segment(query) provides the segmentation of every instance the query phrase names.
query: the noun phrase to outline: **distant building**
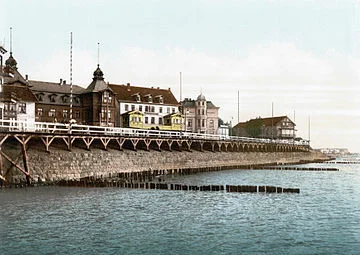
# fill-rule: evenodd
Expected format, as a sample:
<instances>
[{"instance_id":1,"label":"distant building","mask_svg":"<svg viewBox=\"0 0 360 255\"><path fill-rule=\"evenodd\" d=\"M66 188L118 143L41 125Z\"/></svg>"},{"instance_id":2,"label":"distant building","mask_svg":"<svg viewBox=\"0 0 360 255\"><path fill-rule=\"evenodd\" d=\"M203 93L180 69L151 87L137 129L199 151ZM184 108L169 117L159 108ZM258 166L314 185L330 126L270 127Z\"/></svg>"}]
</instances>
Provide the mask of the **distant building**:
<instances>
[{"instance_id":1,"label":"distant building","mask_svg":"<svg viewBox=\"0 0 360 255\"><path fill-rule=\"evenodd\" d=\"M185 125L184 130L188 132L204 133L211 134L218 134L218 113L219 107L216 107L211 101L207 101L204 95L201 93L196 100L188 99L190 98L185 98L185 100L181 102L181 105L185 120Z\"/></svg>"},{"instance_id":2,"label":"distant building","mask_svg":"<svg viewBox=\"0 0 360 255\"><path fill-rule=\"evenodd\" d=\"M246 122L241 122L233 127L233 135L244 137L254 137L274 139L292 139L296 137L295 131L296 133L295 126L297 125L286 116L280 116L278 117L261 118L251 119Z\"/></svg>"}]
</instances>

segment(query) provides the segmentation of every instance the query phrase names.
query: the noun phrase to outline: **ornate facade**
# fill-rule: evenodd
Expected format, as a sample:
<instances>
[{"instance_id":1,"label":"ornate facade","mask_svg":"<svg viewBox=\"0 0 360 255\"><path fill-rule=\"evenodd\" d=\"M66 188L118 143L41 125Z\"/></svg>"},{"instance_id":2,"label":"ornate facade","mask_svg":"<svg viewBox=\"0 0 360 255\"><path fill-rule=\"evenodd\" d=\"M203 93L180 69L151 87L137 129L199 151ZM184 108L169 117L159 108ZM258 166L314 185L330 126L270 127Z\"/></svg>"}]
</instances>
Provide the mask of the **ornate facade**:
<instances>
[{"instance_id":1,"label":"ornate facade","mask_svg":"<svg viewBox=\"0 0 360 255\"><path fill-rule=\"evenodd\" d=\"M218 134L218 113L219 107L216 107L211 101L207 101L204 95L201 93L196 100L192 100L188 98L181 102L183 112L185 121L185 131L190 132L202 133L213 134Z\"/></svg>"}]
</instances>

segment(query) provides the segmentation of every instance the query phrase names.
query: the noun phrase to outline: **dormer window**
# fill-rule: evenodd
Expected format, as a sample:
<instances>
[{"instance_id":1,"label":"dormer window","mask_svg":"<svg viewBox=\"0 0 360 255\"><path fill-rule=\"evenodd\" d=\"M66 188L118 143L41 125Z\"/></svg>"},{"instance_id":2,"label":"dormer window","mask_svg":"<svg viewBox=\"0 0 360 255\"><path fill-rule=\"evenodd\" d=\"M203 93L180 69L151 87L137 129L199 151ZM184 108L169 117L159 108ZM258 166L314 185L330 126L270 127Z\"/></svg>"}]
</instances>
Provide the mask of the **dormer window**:
<instances>
[{"instance_id":1,"label":"dormer window","mask_svg":"<svg viewBox=\"0 0 360 255\"><path fill-rule=\"evenodd\" d=\"M69 96L67 95L65 95L61 97L62 99L63 104L64 103L68 103L69 99Z\"/></svg>"},{"instance_id":2,"label":"dormer window","mask_svg":"<svg viewBox=\"0 0 360 255\"><path fill-rule=\"evenodd\" d=\"M49 96L50 102L55 102L55 100L57 95L56 94L52 94L50 95Z\"/></svg>"},{"instance_id":3,"label":"dormer window","mask_svg":"<svg viewBox=\"0 0 360 255\"><path fill-rule=\"evenodd\" d=\"M160 95L156 96L157 101L156 99L156 101L161 104L165 103L164 102L163 97L162 95Z\"/></svg>"},{"instance_id":4,"label":"dormer window","mask_svg":"<svg viewBox=\"0 0 360 255\"><path fill-rule=\"evenodd\" d=\"M45 94L41 93L38 93L40 94L36 94L36 96L38 100L39 101L43 101L43 95Z\"/></svg>"},{"instance_id":5,"label":"dormer window","mask_svg":"<svg viewBox=\"0 0 360 255\"><path fill-rule=\"evenodd\" d=\"M141 101L141 97L139 93L134 94L132 95L133 99L137 102L140 102Z\"/></svg>"},{"instance_id":6,"label":"dormer window","mask_svg":"<svg viewBox=\"0 0 360 255\"><path fill-rule=\"evenodd\" d=\"M74 100L76 104L79 104L80 102L80 98L78 97L74 97Z\"/></svg>"},{"instance_id":7,"label":"dormer window","mask_svg":"<svg viewBox=\"0 0 360 255\"><path fill-rule=\"evenodd\" d=\"M153 99L151 94L149 94L144 97L146 97L148 102L151 103L153 102Z\"/></svg>"}]
</instances>

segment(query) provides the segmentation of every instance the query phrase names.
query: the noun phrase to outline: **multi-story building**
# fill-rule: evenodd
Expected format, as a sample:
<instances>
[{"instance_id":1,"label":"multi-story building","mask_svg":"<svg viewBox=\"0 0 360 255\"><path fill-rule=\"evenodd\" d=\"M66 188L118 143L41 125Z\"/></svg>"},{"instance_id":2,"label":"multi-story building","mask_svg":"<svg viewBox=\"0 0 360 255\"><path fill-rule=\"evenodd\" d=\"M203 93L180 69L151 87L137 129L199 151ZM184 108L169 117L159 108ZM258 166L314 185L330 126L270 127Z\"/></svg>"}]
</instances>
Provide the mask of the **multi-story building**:
<instances>
[{"instance_id":1,"label":"multi-story building","mask_svg":"<svg viewBox=\"0 0 360 255\"><path fill-rule=\"evenodd\" d=\"M218 113L219 107L216 107L211 101L207 101L204 95L201 93L196 100L188 99L190 98L185 98L185 100L181 102L181 105L184 116L185 121L185 125L184 130L188 132L204 133L213 134L218 134Z\"/></svg>"},{"instance_id":2,"label":"multi-story building","mask_svg":"<svg viewBox=\"0 0 360 255\"><path fill-rule=\"evenodd\" d=\"M162 89L153 87L149 88L130 85L130 82L125 85L110 84L109 86L115 94L118 104L118 113L120 117L118 125L124 127L167 130L182 130L183 122L183 117L181 113L179 113L179 104L170 89Z\"/></svg>"},{"instance_id":3,"label":"multi-story building","mask_svg":"<svg viewBox=\"0 0 360 255\"><path fill-rule=\"evenodd\" d=\"M232 131L233 135L244 137L254 137L276 139L292 139L296 137L295 131L296 133L295 126L297 125L286 116L278 116L280 117L275 117L261 118L251 119L245 122L241 122L234 126Z\"/></svg>"},{"instance_id":4,"label":"multi-story building","mask_svg":"<svg viewBox=\"0 0 360 255\"><path fill-rule=\"evenodd\" d=\"M151 129L172 130L182 130L183 124L183 116L179 111L179 104L172 93L170 89L150 88L125 85L110 84L105 82L103 73L98 64L93 74L93 79L86 89L78 85L68 84L60 78L60 82L49 82L28 80L28 76L24 79L17 70L17 63L10 52L10 56L6 63L4 70L7 70L6 75L1 75L4 79L5 83L1 86L3 90L1 95L0 106L1 117L8 119L27 120L42 122L68 122L72 119L81 124L104 126L112 126Z\"/></svg>"}]
</instances>

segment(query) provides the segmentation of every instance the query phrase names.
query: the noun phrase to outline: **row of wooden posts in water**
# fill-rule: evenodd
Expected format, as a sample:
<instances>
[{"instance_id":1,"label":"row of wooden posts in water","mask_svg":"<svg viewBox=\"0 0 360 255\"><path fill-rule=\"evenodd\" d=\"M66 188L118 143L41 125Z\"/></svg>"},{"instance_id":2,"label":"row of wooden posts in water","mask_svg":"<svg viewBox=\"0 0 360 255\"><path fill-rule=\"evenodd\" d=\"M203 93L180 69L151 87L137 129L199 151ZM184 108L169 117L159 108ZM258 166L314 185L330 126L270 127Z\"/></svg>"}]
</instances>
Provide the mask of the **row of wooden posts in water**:
<instances>
[{"instance_id":1,"label":"row of wooden posts in water","mask_svg":"<svg viewBox=\"0 0 360 255\"><path fill-rule=\"evenodd\" d=\"M66 180L61 181L57 183L60 186L95 187L116 187L120 188L141 189L166 190L198 191L215 191L247 193L300 193L300 188L287 188L272 186L264 186L242 185L194 185L178 184L161 182L157 183L151 182L141 183L125 182L121 181L96 179L97 180L83 179L82 181Z\"/></svg>"}]
</instances>

